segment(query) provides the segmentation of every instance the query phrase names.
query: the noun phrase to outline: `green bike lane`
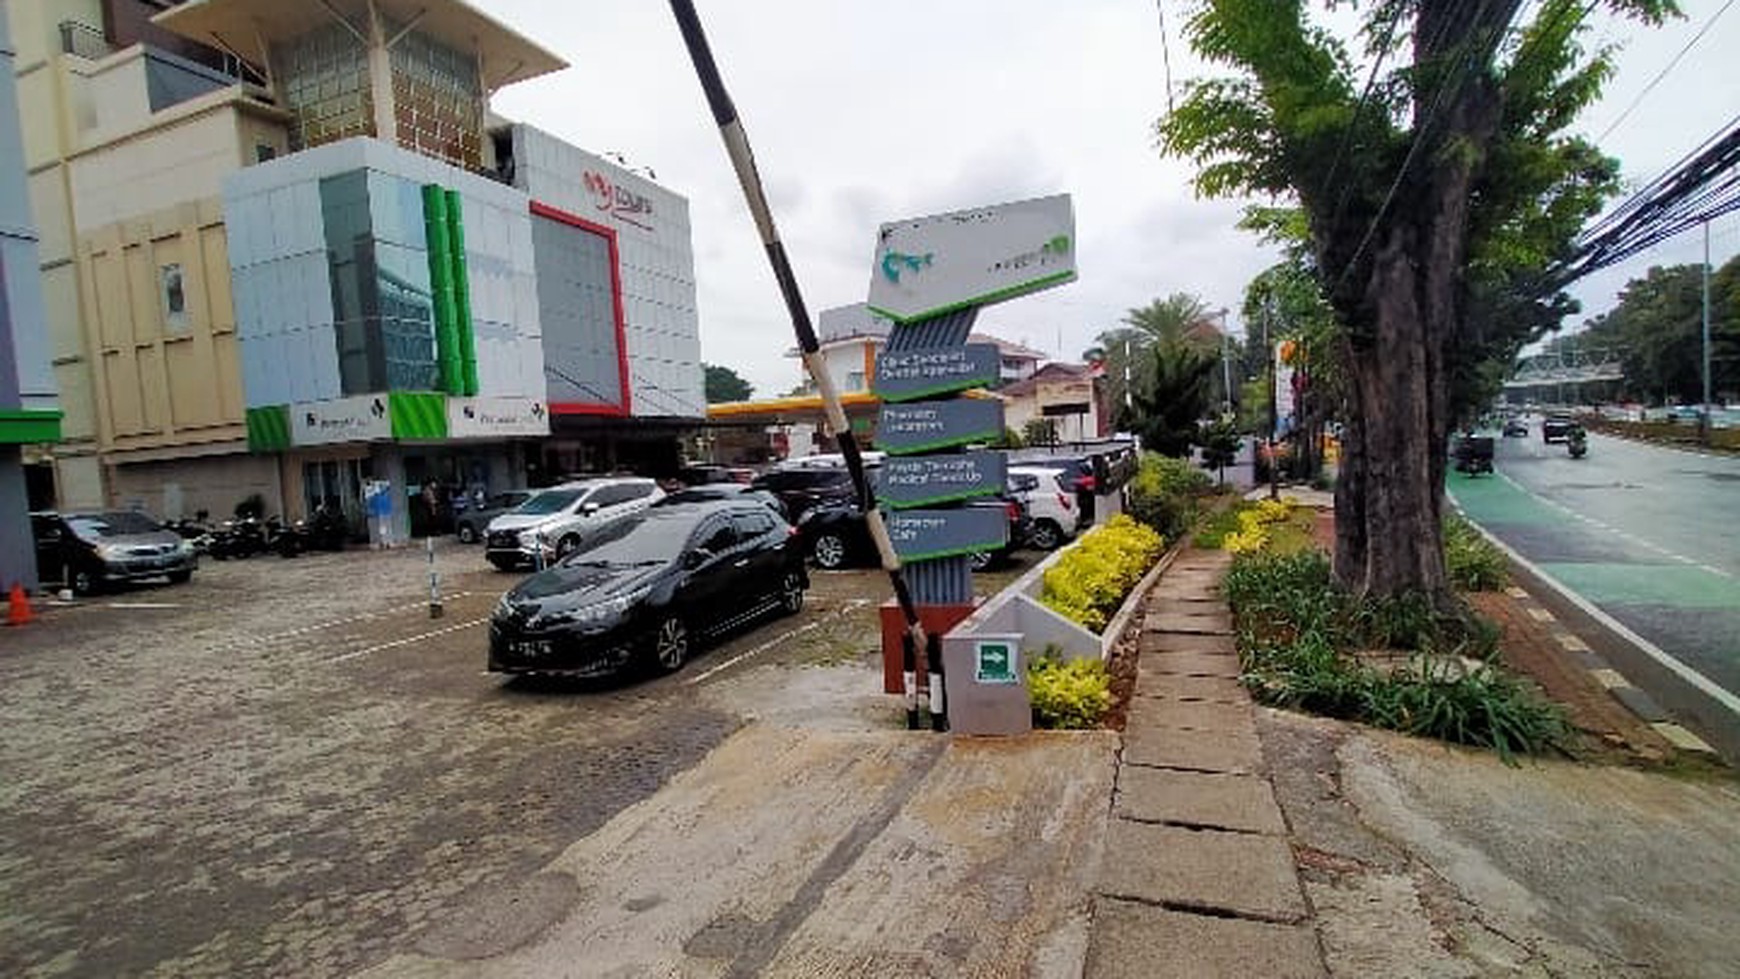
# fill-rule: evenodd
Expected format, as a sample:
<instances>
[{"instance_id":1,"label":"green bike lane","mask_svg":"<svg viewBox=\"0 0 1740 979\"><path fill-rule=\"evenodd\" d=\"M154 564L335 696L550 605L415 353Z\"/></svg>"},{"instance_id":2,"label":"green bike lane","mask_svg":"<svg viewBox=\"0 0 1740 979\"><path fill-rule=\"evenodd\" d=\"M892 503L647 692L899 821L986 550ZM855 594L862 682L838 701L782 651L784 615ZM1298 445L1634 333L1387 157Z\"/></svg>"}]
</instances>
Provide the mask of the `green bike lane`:
<instances>
[{"instance_id":1,"label":"green bike lane","mask_svg":"<svg viewBox=\"0 0 1740 979\"><path fill-rule=\"evenodd\" d=\"M1625 530L1535 493L1503 473L1503 457L1497 476L1469 477L1452 472L1446 486L1452 500L1468 517L1523 559L1582 610L1620 635L1653 663L1641 662L1632 681L1649 690L1648 675L1697 690L1707 701L1696 713L1714 722L1725 714L1728 727L1740 716L1740 580L1722 569L1698 563L1651 543L1635 530ZM1665 697L1656 689L1650 691L1665 703L1686 701L1686 691Z\"/></svg>"}]
</instances>

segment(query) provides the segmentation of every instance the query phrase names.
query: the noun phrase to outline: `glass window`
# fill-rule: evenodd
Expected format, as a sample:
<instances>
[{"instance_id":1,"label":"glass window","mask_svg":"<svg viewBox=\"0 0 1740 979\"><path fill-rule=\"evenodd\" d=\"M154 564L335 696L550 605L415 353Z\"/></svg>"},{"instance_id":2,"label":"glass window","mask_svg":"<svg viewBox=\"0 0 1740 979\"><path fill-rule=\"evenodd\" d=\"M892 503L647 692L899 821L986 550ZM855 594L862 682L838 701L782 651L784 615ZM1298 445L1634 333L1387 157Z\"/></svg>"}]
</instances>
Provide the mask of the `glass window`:
<instances>
[{"instance_id":1,"label":"glass window","mask_svg":"<svg viewBox=\"0 0 1740 979\"><path fill-rule=\"evenodd\" d=\"M741 511L731 514L738 533L745 540L756 538L771 532L775 529L775 524L771 513L752 511Z\"/></svg>"},{"instance_id":2,"label":"glass window","mask_svg":"<svg viewBox=\"0 0 1740 979\"><path fill-rule=\"evenodd\" d=\"M692 516L662 509L614 523L603 531L595 534L563 563L572 564L626 565L659 564L673 561L681 554L696 524Z\"/></svg>"},{"instance_id":3,"label":"glass window","mask_svg":"<svg viewBox=\"0 0 1740 979\"><path fill-rule=\"evenodd\" d=\"M631 498L629 494L630 487L618 485L607 485L596 490L587 502L591 504L595 504L601 508L617 505Z\"/></svg>"},{"instance_id":4,"label":"glass window","mask_svg":"<svg viewBox=\"0 0 1740 979\"><path fill-rule=\"evenodd\" d=\"M187 306L182 267L179 263L171 263L160 267L160 288L166 329L171 332L185 332L188 327Z\"/></svg>"},{"instance_id":5,"label":"glass window","mask_svg":"<svg viewBox=\"0 0 1740 979\"><path fill-rule=\"evenodd\" d=\"M548 490L535 495L517 508L515 512L528 515L543 515L552 514L563 510L578 500L584 491L580 490Z\"/></svg>"},{"instance_id":6,"label":"glass window","mask_svg":"<svg viewBox=\"0 0 1740 979\"><path fill-rule=\"evenodd\" d=\"M117 536L152 533L161 529L159 525L147 515L134 511L113 511L96 514L67 516L66 522L76 536L86 539L95 539Z\"/></svg>"},{"instance_id":7,"label":"glass window","mask_svg":"<svg viewBox=\"0 0 1740 979\"><path fill-rule=\"evenodd\" d=\"M720 522L703 530L702 538L697 546L717 555L728 551L734 547L739 539L737 533L731 522Z\"/></svg>"}]
</instances>

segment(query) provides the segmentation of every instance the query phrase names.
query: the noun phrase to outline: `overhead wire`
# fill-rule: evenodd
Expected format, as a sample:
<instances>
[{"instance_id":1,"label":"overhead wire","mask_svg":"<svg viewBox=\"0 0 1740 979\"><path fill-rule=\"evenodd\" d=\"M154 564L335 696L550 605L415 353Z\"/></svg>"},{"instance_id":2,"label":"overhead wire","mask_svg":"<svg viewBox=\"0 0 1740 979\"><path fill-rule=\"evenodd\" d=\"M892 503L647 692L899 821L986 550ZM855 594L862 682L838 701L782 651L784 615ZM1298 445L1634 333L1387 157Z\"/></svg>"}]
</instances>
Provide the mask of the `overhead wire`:
<instances>
[{"instance_id":1,"label":"overhead wire","mask_svg":"<svg viewBox=\"0 0 1740 979\"><path fill-rule=\"evenodd\" d=\"M1599 143L1603 141L1617 129L1654 89L1680 62L1685 56L1705 35L1733 4L1736 0L1727 0L1679 50L1674 56L1645 86L1613 122L1597 136L1594 142Z\"/></svg>"}]
</instances>

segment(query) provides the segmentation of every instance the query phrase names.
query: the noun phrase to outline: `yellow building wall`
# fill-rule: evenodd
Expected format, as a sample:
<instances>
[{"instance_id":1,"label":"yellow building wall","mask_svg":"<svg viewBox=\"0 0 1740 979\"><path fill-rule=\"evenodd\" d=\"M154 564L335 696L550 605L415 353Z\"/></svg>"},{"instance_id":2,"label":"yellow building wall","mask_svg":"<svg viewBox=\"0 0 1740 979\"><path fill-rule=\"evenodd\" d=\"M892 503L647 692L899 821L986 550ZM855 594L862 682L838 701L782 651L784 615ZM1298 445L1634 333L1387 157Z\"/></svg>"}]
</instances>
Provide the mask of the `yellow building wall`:
<instances>
[{"instance_id":1,"label":"yellow building wall","mask_svg":"<svg viewBox=\"0 0 1740 979\"><path fill-rule=\"evenodd\" d=\"M99 443L103 451L123 451L245 439L239 361L221 198L213 196L98 229L81 239L78 260L86 310L86 342L93 355ZM185 312L173 323L167 312L163 276L168 266L180 266Z\"/></svg>"}]
</instances>

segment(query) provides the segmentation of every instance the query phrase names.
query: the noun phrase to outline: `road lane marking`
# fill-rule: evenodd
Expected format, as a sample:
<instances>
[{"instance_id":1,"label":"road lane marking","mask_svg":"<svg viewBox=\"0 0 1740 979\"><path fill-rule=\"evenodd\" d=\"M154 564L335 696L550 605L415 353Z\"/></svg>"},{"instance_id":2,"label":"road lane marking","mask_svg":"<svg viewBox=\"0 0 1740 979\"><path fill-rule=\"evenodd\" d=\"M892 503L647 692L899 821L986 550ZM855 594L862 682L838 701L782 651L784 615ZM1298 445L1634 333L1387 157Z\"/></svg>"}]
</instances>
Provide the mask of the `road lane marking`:
<instances>
[{"instance_id":1,"label":"road lane marking","mask_svg":"<svg viewBox=\"0 0 1740 979\"><path fill-rule=\"evenodd\" d=\"M183 604L175 603L145 602L110 602L105 604L106 608L126 610L158 610L179 609L185 607Z\"/></svg>"},{"instance_id":2,"label":"road lane marking","mask_svg":"<svg viewBox=\"0 0 1740 979\"><path fill-rule=\"evenodd\" d=\"M1457 508L1476 530L1509 558L1583 612L1636 647L1646 655L1731 713L1740 716L1740 698L1652 643L1547 573L1474 520L1458 504Z\"/></svg>"},{"instance_id":3,"label":"road lane marking","mask_svg":"<svg viewBox=\"0 0 1740 979\"><path fill-rule=\"evenodd\" d=\"M869 604L867 599L854 599L845 606L824 618L818 619L801 627L791 630L716 665L686 680L684 685L693 686L728 668L798 636L814 630L835 619L842 618L847 614Z\"/></svg>"},{"instance_id":4,"label":"road lane marking","mask_svg":"<svg viewBox=\"0 0 1740 979\"><path fill-rule=\"evenodd\" d=\"M367 647L324 660L324 665L332 665L374 653L400 647L465 630L488 622L490 617L486 616L441 629Z\"/></svg>"},{"instance_id":5,"label":"road lane marking","mask_svg":"<svg viewBox=\"0 0 1740 979\"><path fill-rule=\"evenodd\" d=\"M1699 569L1712 571L1723 577L1731 579L1736 578L1734 574L1700 563L1695 559L1678 554L1626 531L1609 527L1563 505L1524 486L1502 472L1497 472L1497 476L1524 494L1575 519L1591 522L1620 537L1667 558Z\"/></svg>"}]
</instances>

